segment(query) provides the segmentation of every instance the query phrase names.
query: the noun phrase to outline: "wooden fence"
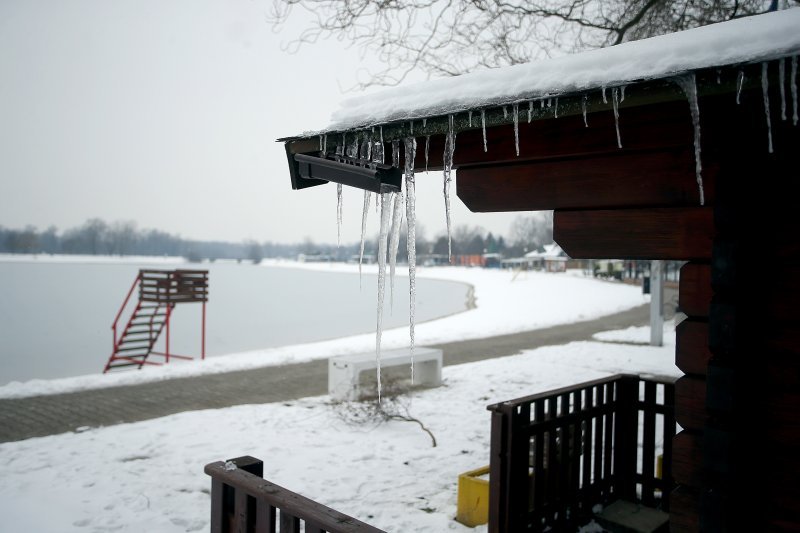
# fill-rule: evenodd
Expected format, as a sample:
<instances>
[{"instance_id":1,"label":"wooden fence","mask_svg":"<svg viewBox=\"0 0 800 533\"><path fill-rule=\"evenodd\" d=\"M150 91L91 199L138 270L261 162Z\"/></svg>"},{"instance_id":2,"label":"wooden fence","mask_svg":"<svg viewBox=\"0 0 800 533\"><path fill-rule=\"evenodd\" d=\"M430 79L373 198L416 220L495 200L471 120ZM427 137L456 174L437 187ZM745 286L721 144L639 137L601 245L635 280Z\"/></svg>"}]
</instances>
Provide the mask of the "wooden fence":
<instances>
[{"instance_id":1,"label":"wooden fence","mask_svg":"<svg viewBox=\"0 0 800 533\"><path fill-rule=\"evenodd\" d=\"M489 528L490 533L546 530L568 531L589 521L595 504L607 505L618 499L636 501L668 511L671 482L672 440L676 427L674 416L674 386L670 380L649 380L630 375L618 375L612 377L488 406L492 413ZM657 477L657 458L661 453L662 475Z\"/></svg>"},{"instance_id":2,"label":"wooden fence","mask_svg":"<svg viewBox=\"0 0 800 533\"><path fill-rule=\"evenodd\" d=\"M302 526L305 533L381 533L385 532L263 479L263 462L252 457L246 456L227 461L211 463L205 466L205 473L212 477L211 506L211 533L300 533Z\"/></svg>"}]
</instances>

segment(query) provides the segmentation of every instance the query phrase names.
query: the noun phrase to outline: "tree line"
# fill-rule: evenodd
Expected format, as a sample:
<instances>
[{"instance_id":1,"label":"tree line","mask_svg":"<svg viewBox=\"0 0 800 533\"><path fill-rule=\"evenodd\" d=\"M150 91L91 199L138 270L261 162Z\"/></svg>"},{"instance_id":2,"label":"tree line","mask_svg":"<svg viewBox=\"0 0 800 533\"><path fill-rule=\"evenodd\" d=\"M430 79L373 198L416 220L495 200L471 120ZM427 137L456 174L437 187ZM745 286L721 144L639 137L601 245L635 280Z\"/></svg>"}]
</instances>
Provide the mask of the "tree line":
<instances>
[{"instance_id":1,"label":"tree line","mask_svg":"<svg viewBox=\"0 0 800 533\"><path fill-rule=\"evenodd\" d=\"M344 244L317 243L308 238L299 243L260 242L253 240L238 242L192 240L155 229L139 229L134 221L114 221L109 223L99 218L90 218L80 226L60 231L55 225L40 231L32 224L19 229L0 226L0 253L47 254L170 256L184 257L191 261L226 259L248 260L259 262L265 258L296 258L301 254L307 256L322 256L335 261L349 261L360 254L360 242ZM477 255L485 253L498 253L506 257L522 255L552 241L552 212L539 212L518 216L511 225L509 237L494 234L478 226L456 225L450 237L450 248L454 255ZM418 224L416 238L418 254L431 254L446 255L448 251L448 235L440 233L428 240L424 227ZM378 247L378 235L366 239L364 247L365 254L376 257ZM399 261L403 258L406 248L406 235L404 231L400 236Z\"/></svg>"}]
</instances>

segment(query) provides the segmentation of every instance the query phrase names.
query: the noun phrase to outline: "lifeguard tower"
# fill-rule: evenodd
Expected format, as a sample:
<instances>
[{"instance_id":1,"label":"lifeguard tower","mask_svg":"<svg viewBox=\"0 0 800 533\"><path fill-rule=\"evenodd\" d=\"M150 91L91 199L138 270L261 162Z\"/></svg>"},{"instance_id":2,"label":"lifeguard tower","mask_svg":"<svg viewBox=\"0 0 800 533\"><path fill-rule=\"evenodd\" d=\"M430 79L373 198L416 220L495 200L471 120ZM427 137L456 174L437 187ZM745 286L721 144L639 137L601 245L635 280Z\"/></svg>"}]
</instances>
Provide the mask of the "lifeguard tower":
<instances>
[{"instance_id":1,"label":"lifeguard tower","mask_svg":"<svg viewBox=\"0 0 800 533\"><path fill-rule=\"evenodd\" d=\"M163 363L168 363L173 358L190 360L194 357L170 353L170 321L176 305L186 303L202 303L201 328L201 359L205 359L205 339L206 305L208 298L208 270L151 270L141 269L137 275L112 325L113 349L102 373L114 369L137 366L140 370L144 365L161 365L162 361L151 361L151 356L163 357ZM118 327L120 319L138 286L138 301L119 336ZM163 330L165 333L164 351L155 351L156 344Z\"/></svg>"}]
</instances>

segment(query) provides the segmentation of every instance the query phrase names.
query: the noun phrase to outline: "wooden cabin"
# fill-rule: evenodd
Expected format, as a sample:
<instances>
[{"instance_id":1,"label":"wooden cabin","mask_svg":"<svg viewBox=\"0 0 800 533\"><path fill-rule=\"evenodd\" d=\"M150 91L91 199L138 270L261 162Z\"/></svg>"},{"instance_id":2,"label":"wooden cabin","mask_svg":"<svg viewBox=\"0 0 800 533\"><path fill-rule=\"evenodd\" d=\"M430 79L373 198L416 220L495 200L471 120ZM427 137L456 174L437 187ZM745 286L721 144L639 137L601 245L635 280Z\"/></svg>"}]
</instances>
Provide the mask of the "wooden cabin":
<instances>
[{"instance_id":1,"label":"wooden cabin","mask_svg":"<svg viewBox=\"0 0 800 533\"><path fill-rule=\"evenodd\" d=\"M669 498L671 531L797 531L800 526L800 330L796 316L800 290L800 223L795 192L800 176L800 127L797 123L797 64L800 51L800 9L791 9L554 60L436 81L416 89L390 90L370 100L354 100L335 116L333 125L318 134L284 138L294 188L326 183L297 169L298 154L334 161L352 141L391 153L393 141L415 138L420 150L401 154L400 169L413 153L413 169L441 169L448 164L445 149L448 137L458 136L452 160L458 197L475 212L554 210L554 239L571 258L687 261L680 271L679 307L688 317L677 327L676 364L686 374L675 383L675 416L680 430L672 441L671 469L676 487ZM496 515L489 531L510 531ZM753 242L761 243L757 255L749 248ZM376 170L373 159L363 166ZM378 171L370 179L383 180Z\"/></svg>"}]
</instances>

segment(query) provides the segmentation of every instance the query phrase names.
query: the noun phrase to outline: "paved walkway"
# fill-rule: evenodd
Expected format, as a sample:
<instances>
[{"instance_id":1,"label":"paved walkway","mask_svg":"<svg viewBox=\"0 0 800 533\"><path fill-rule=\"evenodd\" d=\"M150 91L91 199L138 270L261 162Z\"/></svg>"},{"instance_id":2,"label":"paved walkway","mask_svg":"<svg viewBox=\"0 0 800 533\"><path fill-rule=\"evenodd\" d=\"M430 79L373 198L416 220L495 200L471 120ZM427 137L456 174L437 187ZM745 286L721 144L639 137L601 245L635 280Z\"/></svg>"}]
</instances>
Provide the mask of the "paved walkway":
<instances>
[{"instance_id":1,"label":"paved walkway","mask_svg":"<svg viewBox=\"0 0 800 533\"><path fill-rule=\"evenodd\" d=\"M126 386L28 398L0 400L0 443L73 431L82 427L96 427L145 420L185 411L228 407L234 405L283 401L327 393L327 358L316 361ZM523 350L589 339L598 332L649 323L649 304L617 314L593 320L543 329L482 339L447 343L434 346L443 350L443 365L451 365L516 354ZM678 291L665 289L665 317L670 318L674 313Z\"/></svg>"}]
</instances>

